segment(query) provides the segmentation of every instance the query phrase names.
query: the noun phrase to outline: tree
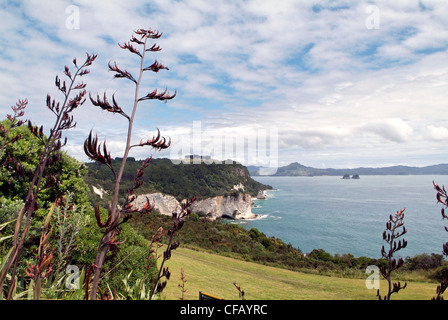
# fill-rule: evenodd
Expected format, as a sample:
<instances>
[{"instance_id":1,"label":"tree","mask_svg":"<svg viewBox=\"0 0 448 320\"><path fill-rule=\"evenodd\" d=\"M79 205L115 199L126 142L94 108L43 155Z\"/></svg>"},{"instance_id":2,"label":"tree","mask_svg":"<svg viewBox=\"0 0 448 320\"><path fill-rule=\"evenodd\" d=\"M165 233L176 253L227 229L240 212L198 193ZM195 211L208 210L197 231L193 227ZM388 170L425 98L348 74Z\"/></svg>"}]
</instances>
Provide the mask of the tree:
<instances>
[{"instance_id":1,"label":"tree","mask_svg":"<svg viewBox=\"0 0 448 320\"><path fill-rule=\"evenodd\" d=\"M14 143L6 145L5 151L0 160L1 163L8 157L15 159L23 168L22 170L29 174L23 175L16 174L17 164L13 163L8 163L0 167L0 195L8 199L15 200L22 200L26 198L29 186L31 182L32 176L39 162L39 157L44 147L42 140L37 138L26 125L11 130L11 134L22 137ZM47 174L42 178L42 185L48 185L48 188L43 189L39 192L37 201L40 209L48 209L55 200L68 192L73 193L73 202L80 205L88 203L88 186L84 181L83 177L87 172L86 166L69 155L64 151L60 151L60 161L56 162L50 167L45 169ZM59 180L58 183L53 185L47 184L46 176L58 176ZM8 120L0 122L1 126Z\"/></svg>"}]
</instances>

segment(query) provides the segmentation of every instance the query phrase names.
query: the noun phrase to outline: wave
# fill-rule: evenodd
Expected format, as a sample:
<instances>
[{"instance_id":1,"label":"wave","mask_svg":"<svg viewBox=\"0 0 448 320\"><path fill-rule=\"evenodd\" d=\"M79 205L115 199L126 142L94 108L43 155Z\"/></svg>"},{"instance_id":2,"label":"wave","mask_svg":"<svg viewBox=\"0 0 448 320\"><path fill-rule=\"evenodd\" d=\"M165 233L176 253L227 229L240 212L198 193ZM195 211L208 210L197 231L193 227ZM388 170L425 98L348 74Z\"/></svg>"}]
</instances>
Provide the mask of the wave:
<instances>
[{"instance_id":1,"label":"wave","mask_svg":"<svg viewBox=\"0 0 448 320\"><path fill-rule=\"evenodd\" d=\"M268 214L260 214L255 218L253 219L256 220L261 220L269 218L271 216Z\"/></svg>"},{"instance_id":2,"label":"wave","mask_svg":"<svg viewBox=\"0 0 448 320\"><path fill-rule=\"evenodd\" d=\"M244 223L248 221L256 221L268 219L269 220L280 220L283 218L279 216L275 216L271 214L256 214L258 215L254 218L244 219L239 220L235 220L236 223Z\"/></svg>"},{"instance_id":3,"label":"wave","mask_svg":"<svg viewBox=\"0 0 448 320\"><path fill-rule=\"evenodd\" d=\"M267 214L261 214L257 215L255 218L243 219L246 221L253 221L266 219L269 215Z\"/></svg>"}]
</instances>

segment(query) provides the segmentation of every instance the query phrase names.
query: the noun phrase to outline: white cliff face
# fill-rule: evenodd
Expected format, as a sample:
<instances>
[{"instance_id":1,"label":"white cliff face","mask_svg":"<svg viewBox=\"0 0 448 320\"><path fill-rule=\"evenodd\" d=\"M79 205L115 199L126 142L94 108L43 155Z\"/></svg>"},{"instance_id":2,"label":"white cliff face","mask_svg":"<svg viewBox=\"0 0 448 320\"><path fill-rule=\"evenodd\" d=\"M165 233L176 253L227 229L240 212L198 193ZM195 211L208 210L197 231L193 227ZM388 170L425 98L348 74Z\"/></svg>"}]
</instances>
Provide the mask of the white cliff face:
<instances>
[{"instance_id":1,"label":"white cliff face","mask_svg":"<svg viewBox=\"0 0 448 320\"><path fill-rule=\"evenodd\" d=\"M195 201L191 208L191 212L201 212L206 214L208 218L214 220L218 218L248 219L257 217L252 212L252 200L250 194L240 193L236 195L213 197ZM178 201L172 196L159 193L151 193L153 194L139 195L134 201L134 205L138 208L143 207L148 197L151 205L152 205L162 214L171 216L172 212L180 212L181 207Z\"/></svg>"},{"instance_id":2,"label":"white cliff face","mask_svg":"<svg viewBox=\"0 0 448 320\"><path fill-rule=\"evenodd\" d=\"M99 188L96 187L92 185L93 192L98 195L99 195L102 200L104 194L108 194L108 192L104 190L100 185Z\"/></svg>"},{"instance_id":3,"label":"white cliff face","mask_svg":"<svg viewBox=\"0 0 448 320\"><path fill-rule=\"evenodd\" d=\"M233 188L234 190L244 192L245 190L245 186L241 183L238 184L233 186Z\"/></svg>"},{"instance_id":4,"label":"white cliff face","mask_svg":"<svg viewBox=\"0 0 448 320\"><path fill-rule=\"evenodd\" d=\"M252 202L250 194L240 193L238 195L224 196L219 196L195 201L192 206L192 212L203 212L212 219L223 217L238 219L248 219L257 217L252 212Z\"/></svg>"},{"instance_id":5,"label":"white cliff face","mask_svg":"<svg viewBox=\"0 0 448 320\"><path fill-rule=\"evenodd\" d=\"M180 212L181 208L179 203L175 197L168 195L160 193L152 193L150 194L140 195L134 200L133 204L138 208L140 208L144 206L148 198L151 205L154 205L154 208L158 210L160 214L170 215L174 212Z\"/></svg>"}]
</instances>

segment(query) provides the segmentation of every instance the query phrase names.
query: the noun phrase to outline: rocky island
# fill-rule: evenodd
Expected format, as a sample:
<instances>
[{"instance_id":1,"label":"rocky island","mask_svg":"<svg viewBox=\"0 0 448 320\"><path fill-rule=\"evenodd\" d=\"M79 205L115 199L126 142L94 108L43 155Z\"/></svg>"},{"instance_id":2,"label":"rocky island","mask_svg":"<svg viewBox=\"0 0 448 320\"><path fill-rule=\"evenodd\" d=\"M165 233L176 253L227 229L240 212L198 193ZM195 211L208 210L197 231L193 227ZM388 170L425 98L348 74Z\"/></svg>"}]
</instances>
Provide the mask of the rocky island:
<instances>
[{"instance_id":1,"label":"rocky island","mask_svg":"<svg viewBox=\"0 0 448 320\"><path fill-rule=\"evenodd\" d=\"M343 179L360 179L359 174L354 174L351 176L348 174L344 174L342 178Z\"/></svg>"}]
</instances>

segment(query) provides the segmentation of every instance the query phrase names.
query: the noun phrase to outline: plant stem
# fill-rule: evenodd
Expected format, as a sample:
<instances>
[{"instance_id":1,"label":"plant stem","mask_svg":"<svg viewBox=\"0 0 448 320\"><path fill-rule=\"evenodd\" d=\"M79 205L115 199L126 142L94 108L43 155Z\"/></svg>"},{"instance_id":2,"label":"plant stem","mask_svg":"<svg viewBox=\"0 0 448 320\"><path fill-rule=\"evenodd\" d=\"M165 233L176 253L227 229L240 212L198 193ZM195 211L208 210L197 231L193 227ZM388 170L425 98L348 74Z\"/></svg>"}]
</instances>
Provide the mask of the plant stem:
<instances>
[{"instance_id":1,"label":"plant stem","mask_svg":"<svg viewBox=\"0 0 448 320\"><path fill-rule=\"evenodd\" d=\"M95 262L95 269L90 297L91 300L96 300L101 271L106 255L110 249L109 243L114 237L116 233L115 227L118 225L121 215L120 211L117 208L120 184L122 176L131 147L131 140L132 136L133 122L137 109L139 88L144 70L144 59L146 50L147 36L145 36L141 59L139 76L136 83L132 113L129 119L126 145L123 157L117 177L116 177L114 193L113 199L109 214L112 225L104 235L98 247L97 256Z\"/></svg>"}]
</instances>

